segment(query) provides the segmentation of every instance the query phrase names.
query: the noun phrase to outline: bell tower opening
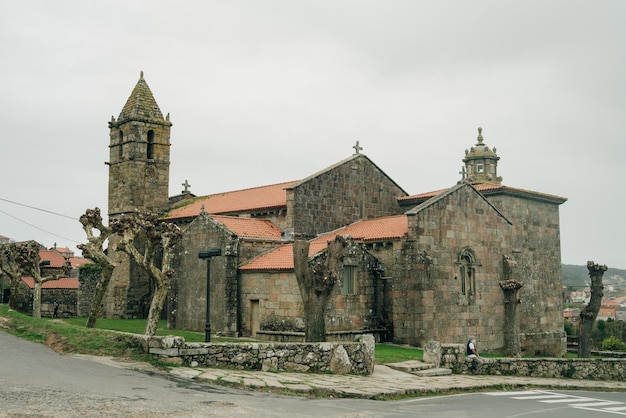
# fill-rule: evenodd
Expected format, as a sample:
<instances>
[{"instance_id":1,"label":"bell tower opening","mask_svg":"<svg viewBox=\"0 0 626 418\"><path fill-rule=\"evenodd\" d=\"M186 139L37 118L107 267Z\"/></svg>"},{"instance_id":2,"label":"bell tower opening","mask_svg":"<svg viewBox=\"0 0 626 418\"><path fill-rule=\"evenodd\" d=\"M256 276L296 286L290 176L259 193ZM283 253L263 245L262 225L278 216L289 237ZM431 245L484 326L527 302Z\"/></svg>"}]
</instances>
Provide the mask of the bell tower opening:
<instances>
[{"instance_id":1,"label":"bell tower opening","mask_svg":"<svg viewBox=\"0 0 626 418\"><path fill-rule=\"evenodd\" d=\"M147 159L151 160L152 159L154 158L154 132L153 130L149 130L147 136Z\"/></svg>"}]
</instances>

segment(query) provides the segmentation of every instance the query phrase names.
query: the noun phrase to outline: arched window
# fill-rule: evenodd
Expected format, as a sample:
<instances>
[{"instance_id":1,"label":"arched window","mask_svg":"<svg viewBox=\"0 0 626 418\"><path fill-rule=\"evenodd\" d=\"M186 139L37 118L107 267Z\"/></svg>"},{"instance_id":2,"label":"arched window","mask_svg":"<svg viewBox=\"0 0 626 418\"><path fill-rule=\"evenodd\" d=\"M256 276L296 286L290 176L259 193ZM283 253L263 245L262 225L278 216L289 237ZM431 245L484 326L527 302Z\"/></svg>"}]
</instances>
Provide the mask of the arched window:
<instances>
[{"instance_id":1,"label":"arched window","mask_svg":"<svg viewBox=\"0 0 626 418\"><path fill-rule=\"evenodd\" d=\"M461 293L469 298L473 298L476 293L476 270L477 260L473 250L466 248L461 251L458 258L459 272L461 283Z\"/></svg>"},{"instance_id":2,"label":"arched window","mask_svg":"<svg viewBox=\"0 0 626 418\"><path fill-rule=\"evenodd\" d=\"M118 134L118 144L119 142L118 149L118 154L119 160L122 160L123 158L123 132L120 130Z\"/></svg>"},{"instance_id":3,"label":"arched window","mask_svg":"<svg viewBox=\"0 0 626 418\"><path fill-rule=\"evenodd\" d=\"M154 131L150 130L147 135L147 159L153 159L154 157Z\"/></svg>"},{"instance_id":4,"label":"arched window","mask_svg":"<svg viewBox=\"0 0 626 418\"><path fill-rule=\"evenodd\" d=\"M356 266L352 265L344 265L343 274L343 278L342 295L352 295L356 294L356 288L357 290L356 281Z\"/></svg>"}]
</instances>

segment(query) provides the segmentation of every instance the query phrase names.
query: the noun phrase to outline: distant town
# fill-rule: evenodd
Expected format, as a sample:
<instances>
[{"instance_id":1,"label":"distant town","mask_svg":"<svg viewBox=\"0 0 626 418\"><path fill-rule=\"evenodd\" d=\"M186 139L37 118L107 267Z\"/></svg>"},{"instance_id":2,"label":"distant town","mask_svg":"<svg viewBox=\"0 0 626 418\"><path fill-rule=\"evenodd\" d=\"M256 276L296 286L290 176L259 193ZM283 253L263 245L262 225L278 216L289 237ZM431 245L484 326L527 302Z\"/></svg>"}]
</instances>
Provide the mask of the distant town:
<instances>
[{"instance_id":1,"label":"distant town","mask_svg":"<svg viewBox=\"0 0 626 418\"><path fill-rule=\"evenodd\" d=\"M591 294L590 281L586 266L568 265L564 264L562 267L563 275L563 285L564 319L575 325L579 319L581 308L590 302ZM609 268L603 278L603 286L604 284L602 304L596 320L610 321L617 320L626 321L626 270L614 269Z\"/></svg>"}]
</instances>

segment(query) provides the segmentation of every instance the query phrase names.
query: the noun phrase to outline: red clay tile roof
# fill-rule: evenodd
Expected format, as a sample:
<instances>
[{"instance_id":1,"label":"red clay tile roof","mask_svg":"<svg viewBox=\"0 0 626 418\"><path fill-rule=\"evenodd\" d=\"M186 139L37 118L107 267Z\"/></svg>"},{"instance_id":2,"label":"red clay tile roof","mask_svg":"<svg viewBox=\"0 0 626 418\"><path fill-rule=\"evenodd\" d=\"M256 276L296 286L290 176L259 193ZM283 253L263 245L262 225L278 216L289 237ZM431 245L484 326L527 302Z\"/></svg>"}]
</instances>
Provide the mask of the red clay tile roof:
<instances>
[{"instance_id":1,"label":"red clay tile roof","mask_svg":"<svg viewBox=\"0 0 626 418\"><path fill-rule=\"evenodd\" d=\"M73 268L77 268L87 264L92 264L93 262L91 259L75 257L70 257L69 260L72 267Z\"/></svg>"},{"instance_id":2,"label":"red clay tile roof","mask_svg":"<svg viewBox=\"0 0 626 418\"><path fill-rule=\"evenodd\" d=\"M349 235L356 241L372 241L394 239L399 239L408 233L408 223L406 215L398 215L382 218L363 220L320 236L311 241L309 251L309 257L321 251L327 247L327 242L338 235L344 236ZM293 256L293 244L286 244L278 248L262 255L241 266L240 270L246 271L257 270L289 271L294 269Z\"/></svg>"},{"instance_id":3,"label":"red clay tile roof","mask_svg":"<svg viewBox=\"0 0 626 418\"><path fill-rule=\"evenodd\" d=\"M285 189L297 183L294 181L277 184L216 194L195 198L191 203L171 210L165 219L176 219L194 217L199 214L203 205L206 213L213 214L224 214L262 210L271 210L286 207L286 193Z\"/></svg>"},{"instance_id":4,"label":"red clay tile roof","mask_svg":"<svg viewBox=\"0 0 626 418\"><path fill-rule=\"evenodd\" d=\"M418 200L431 198L440 194L449 189L439 189L441 190L437 190L423 193L419 194L402 197L401 197L397 199L401 202L405 201Z\"/></svg>"},{"instance_id":5,"label":"red clay tile roof","mask_svg":"<svg viewBox=\"0 0 626 418\"><path fill-rule=\"evenodd\" d=\"M396 215L385 217L365 220L361 220L347 226L322 235L312 241L312 243L319 241L329 241L338 235L345 236L350 235L355 241L376 241L394 239L399 239L408 233L408 223L406 215Z\"/></svg>"},{"instance_id":6,"label":"red clay tile roof","mask_svg":"<svg viewBox=\"0 0 626 418\"><path fill-rule=\"evenodd\" d=\"M57 280L50 280L43 283L42 288L45 289L78 289L79 282L77 278L61 278ZM22 280L30 289L34 289L34 279L31 277L23 277Z\"/></svg>"},{"instance_id":7,"label":"red clay tile roof","mask_svg":"<svg viewBox=\"0 0 626 418\"><path fill-rule=\"evenodd\" d=\"M49 266L45 266L51 268L61 268L65 265L65 260L62 255L57 252L50 250L43 250L43 249L39 251L40 260L42 261L46 260L50 262Z\"/></svg>"},{"instance_id":8,"label":"red clay tile roof","mask_svg":"<svg viewBox=\"0 0 626 418\"><path fill-rule=\"evenodd\" d=\"M283 231L269 220L265 219L245 218L214 215L212 218L225 226L240 237L277 240L281 240Z\"/></svg>"},{"instance_id":9,"label":"red clay tile roof","mask_svg":"<svg viewBox=\"0 0 626 418\"><path fill-rule=\"evenodd\" d=\"M293 244L289 243L281 246L276 249L257 257L248 263L240 267L240 270L293 270L294 266L293 259ZM311 249L310 247L309 255L311 255Z\"/></svg>"}]
</instances>

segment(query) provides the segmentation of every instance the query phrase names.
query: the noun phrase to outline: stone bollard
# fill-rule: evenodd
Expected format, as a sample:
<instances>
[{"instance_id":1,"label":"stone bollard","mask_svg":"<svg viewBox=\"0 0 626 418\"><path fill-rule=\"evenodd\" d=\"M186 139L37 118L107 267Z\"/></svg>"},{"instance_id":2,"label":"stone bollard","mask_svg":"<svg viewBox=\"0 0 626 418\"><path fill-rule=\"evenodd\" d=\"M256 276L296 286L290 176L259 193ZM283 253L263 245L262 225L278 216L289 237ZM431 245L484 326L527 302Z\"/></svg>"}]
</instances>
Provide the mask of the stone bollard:
<instances>
[{"instance_id":1,"label":"stone bollard","mask_svg":"<svg viewBox=\"0 0 626 418\"><path fill-rule=\"evenodd\" d=\"M431 340L425 345L423 353L423 361L434 365L434 367L439 367L441 363L442 351L440 342Z\"/></svg>"}]
</instances>

